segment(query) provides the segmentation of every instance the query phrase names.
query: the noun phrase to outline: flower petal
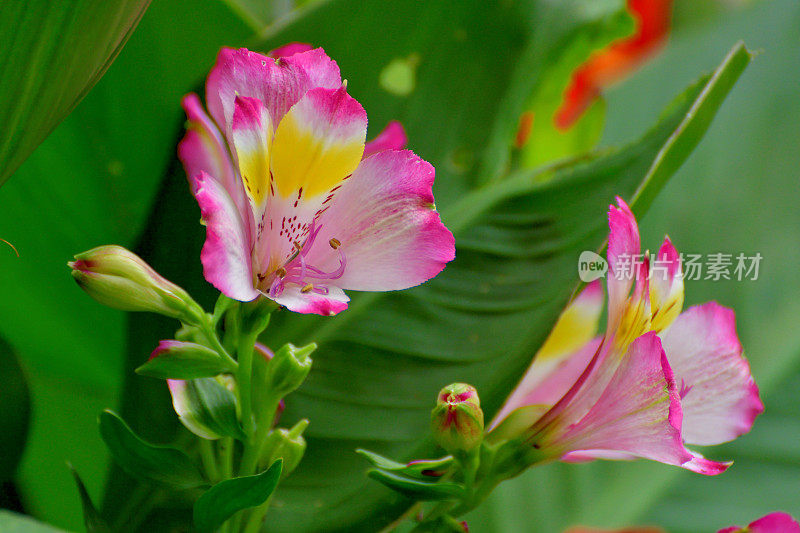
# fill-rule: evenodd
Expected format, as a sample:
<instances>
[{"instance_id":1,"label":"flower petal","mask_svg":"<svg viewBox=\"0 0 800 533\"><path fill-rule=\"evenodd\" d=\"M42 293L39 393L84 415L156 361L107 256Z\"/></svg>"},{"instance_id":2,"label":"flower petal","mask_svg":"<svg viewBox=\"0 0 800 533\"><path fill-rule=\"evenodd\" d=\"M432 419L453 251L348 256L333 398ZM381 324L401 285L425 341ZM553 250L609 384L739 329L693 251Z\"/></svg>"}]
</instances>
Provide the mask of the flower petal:
<instances>
[{"instance_id":1,"label":"flower petal","mask_svg":"<svg viewBox=\"0 0 800 533\"><path fill-rule=\"evenodd\" d=\"M618 207L610 206L608 214L609 232L607 255L609 267L607 279L609 306L609 333L617 327L625 310L625 303L637 276L636 262L640 255L640 242L638 226L635 218L629 207L621 198L617 197Z\"/></svg>"},{"instance_id":2,"label":"flower petal","mask_svg":"<svg viewBox=\"0 0 800 533\"><path fill-rule=\"evenodd\" d=\"M489 429L493 428L510 413L517 408L527 405L541 404L554 405L576 381L587 366L600 344L601 338L592 339L596 332L603 306L603 291L599 280L594 280L580 294L562 313L549 336L534 358L532 364L496 416Z\"/></svg>"},{"instance_id":3,"label":"flower petal","mask_svg":"<svg viewBox=\"0 0 800 533\"><path fill-rule=\"evenodd\" d=\"M219 180L234 199L238 181L223 138L216 126L203 109L199 98L196 94L192 93L185 96L182 101L182 105L187 115L187 133L178 145L178 155L182 162L189 178L196 176L202 171Z\"/></svg>"},{"instance_id":4,"label":"flower petal","mask_svg":"<svg viewBox=\"0 0 800 533\"><path fill-rule=\"evenodd\" d=\"M733 311L711 302L706 304L690 308L679 316L670 328L661 334L664 348L682 392L682 403L684 410L683 435L686 442L701 445L717 444L731 440L749 431L757 415L764 411L757 387L750 373L749 365L742 355L742 349L735 330L735 317Z\"/></svg>"},{"instance_id":5,"label":"flower petal","mask_svg":"<svg viewBox=\"0 0 800 533\"><path fill-rule=\"evenodd\" d=\"M800 533L800 525L792 516L787 513L781 512L774 512L750 523L746 531L750 533Z\"/></svg>"},{"instance_id":6,"label":"flower petal","mask_svg":"<svg viewBox=\"0 0 800 533\"><path fill-rule=\"evenodd\" d=\"M245 225L235 204L221 184L204 172L195 178L195 196L200 207L203 220L207 228L207 237L201 252L201 261L203 265L205 278L218 289L231 298L243 301L249 301L260 295L253 285L253 276L251 264L251 246Z\"/></svg>"},{"instance_id":7,"label":"flower petal","mask_svg":"<svg viewBox=\"0 0 800 533\"><path fill-rule=\"evenodd\" d=\"M598 451L605 453L609 451L626 453L674 465L680 465L692 459L692 454L683 447L681 440L681 407L677 389L658 336L653 332L643 335L634 341L596 402L594 402L596 384L591 378L554 419L553 423L543 431L544 437L538 444L543 448L553 447L563 450L562 455L578 451ZM575 414L587 413L576 421ZM587 404L591 405L586 413Z\"/></svg>"},{"instance_id":8,"label":"flower petal","mask_svg":"<svg viewBox=\"0 0 800 533\"><path fill-rule=\"evenodd\" d=\"M266 108L260 100L253 98L237 96L235 100L235 106L232 124L232 138L234 151L241 176L254 215L259 222L263 213L270 190L270 149L273 131L270 118Z\"/></svg>"},{"instance_id":9,"label":"flower petal","mask_svg":"<svg viewBox=\"0 0 800 533\"><path fill-rule=\"evenodd\" d=\"M230 130L236 96L253 97L262 101L268 109L274 128L288 111L309 89L316 87L338 88L342 83L338 67L320 48L276 59L245 49L221 48L215 65L209 74L206 85L206 100L210 114L219 125L224 128L227 137L230 138Z\"/></svg>"},{"instance_id":10,"label":"flower petal","mask_svg":"<svg viewBox=\"0 0 800 533\"><path fill-rule=\"evenodd\" d=\"M356 169L363 154L367 123L367 116L362 106L354 99L348 95L344 86L337 89L316 88L309 90L301 100L291 108L278 125L273 142L272 169L277 195L286 198L299 193L298 198L302 201L326 195Z\"/></svg>"},{"instance_id":11,"label":"flower petal","mask_svg":"<svg viewBox=\"0 0 800 533\"><path fill-rule=\"evenodd\" d=\"M288 57L299 53L306 52L315 48L311 45L306 43L292 42L271 51L267 54L269 57L276 58Z\"/></svg>"},{"instance_id":12,"label":"flower petal","mask_svg":"<svg viewBox=\"0 0 800 533\"><path fill-rule=\"evenodd\" d=\"M649 293L651 309L651 329L658 332L663 331L676 319L681 312L684 299L684 288L680 256L668 237L666 237L651 268L649 280Z\"/></svg>"},{"instance_id":13,"label":"flower petal","mask_svg":"<svg viewBox=\"0 0 800 533\"><path fill-rule=\"evenodd\" d=\"M749 524L749 529L750 533L800 533L800 525L792 516L787 513L781 512L773 512Z\"/></svg>"},{"instance_id":14,"label":"flower petal","mask_svg":"<svg viewBox=\"0 0 800 533\"><path fill-rule=\"evenodd\" d=\"M309 262L326 271L335 270L339 262L339 252L343 253L347 263L344 274L334 282L341 288L366 291L399 290L418 285L438 274L455 255L454 236L442 223L435 209L431 187L434 179L434 168L410 151L386 150L373 155L361 162L359 167L337 192L334 201L324 208L317 222L321 229L317 239L320 244L312 249ZM340 251L322 245L336 238L340 243Z\"/></svg>"},{"instance_id":15,"label":"flower petal","mask_svg":"<svg viewBox=\"0 0 800 533\"><path fill-rule=\"evenodd\" d=\"M305 293L302 292L302 287L292 284L288 284L281 294L275 298L276 302L294 312L316 314L327 316L332 316L347 308L348 306L349 297L340 289L332 286L328 287L328 294L323 295L312 291Z\"/></svg>"},{"instance_id":16,"label":"flower petal","mask_svg":"<svg viewBox=\"0 0 800 533\"><path fill-rule=\"evenodd\" d=\"M404 129L401 123L397 121L390 121L387 125L374 139L366 143L363 156L365 158L377 152L390 149L399 150L405 148L407 141L407 137Z\"/></svg>"}]
</instances>

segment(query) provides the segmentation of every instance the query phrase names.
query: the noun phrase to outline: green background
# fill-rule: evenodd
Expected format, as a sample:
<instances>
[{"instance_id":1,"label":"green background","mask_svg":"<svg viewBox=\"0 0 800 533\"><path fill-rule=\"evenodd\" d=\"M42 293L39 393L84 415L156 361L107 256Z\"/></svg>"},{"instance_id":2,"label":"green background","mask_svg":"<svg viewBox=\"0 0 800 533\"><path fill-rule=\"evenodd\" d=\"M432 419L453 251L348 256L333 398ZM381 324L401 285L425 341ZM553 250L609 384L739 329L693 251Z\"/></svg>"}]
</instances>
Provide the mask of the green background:
<instances>
[{"instance_id":1,"label":"green background","mask_svg":"<svg viewBox=\"0 0 800 533\"><path fill-rule=\"evenodd\" d=\"M154 346L147 334L170 335L173 324L154 318L131 318L95 304L75 287L64 264L74 253L108 241L138 248L161 270L208 304L213 296L198 275L196 256L203 234L173 156L181 121L180 96L199 85L219 46L254 43L252 34L287 6L262 9L259 2L161 1L152 5L117 60L89 95L0 189L0 235L20 249L19 260L10 249L0 248L0 334L18 355L30 388L32 407L28 445L15 481L26 512L64 528L80 529L80 502L64 460L76 465L96 502L101 502L109 464L96 428L96 416L103 407L121 407L141 434L165 441L175 425L165 389L130 373ZM544 466L501 486L484 506L467 518L473 531L559 531L573 523L607 526L654 522L672 531L708 531L733 523L743 524L776 508L800 514L800 422L797 393L800 382L800 331L795 327L800 289L800 211L797 207L800 128L800 6L791 0L755 3L724 10L718 1L677 1L674 31L667 49L607 95L607 120L601 144L612 147L639 137L652 124L669 101L700 74L714 68L734 43L742 38L758 54L728 98L704 140L640 221L645 245L654 249L667 231L681 252L762 253L761 273L757 281L689 282L687 304L716 300L737 310L738 330L768 408L750 434L731 444L705 451L713 458L736 460L730 472L708 479L676 468L642 462ZM503 112L497 92L518 74L505 67L525 54L518 43L535 21L493 17L503 9L454 5L398 11L394 24L359 33L352 28L369 27L369 9L339 1L336 13L354 18L327 18L325 27L313 26L315 13L294 12L295 24L267 31L267 42L280 38L301 39L310 34L339 61L353 91L371 115L371 136L389 119L402 118L410 133L410 147L438 165L437 203L443 212L460 198L467 187L488 118ZM402 57L414 48L441 49L434 64L422 64L418 92L426 96L407 100L373 90L387 58ZM23 434L24 394L14 371L3 372L1 421L11 436ZM106 507L125 496L131 481L115 474L106 492ZM411 412L424 432L424 413L431 401L429 388L420 388ZM317 420L318 436L349 431ZM321 455L310 460L316 469L332 468ZM459 100L480 102L472 111L458 106ZM606 38L600 30L588 40L596 46ZM365 466L355 458L345 465L356 470ZM392 404L391 389L383 391L381 400ZM388 36L380 49L374 42L381 33ZM308 393L296 405L313 405ZM415 33L405 33L418 20L423 21ZM177 250L187 250L181 259L169 258ZM390 361L409 362L409 353ZM443 371L441 380L460 379ZM332 368L321 361L322 376ZM431 103L455 101L449 108ZM467 27L464 36L451 28ZM395 371L388 362L382 373ZM311 382L325 390L325 381Z\"/></svg>"}]
</instances>

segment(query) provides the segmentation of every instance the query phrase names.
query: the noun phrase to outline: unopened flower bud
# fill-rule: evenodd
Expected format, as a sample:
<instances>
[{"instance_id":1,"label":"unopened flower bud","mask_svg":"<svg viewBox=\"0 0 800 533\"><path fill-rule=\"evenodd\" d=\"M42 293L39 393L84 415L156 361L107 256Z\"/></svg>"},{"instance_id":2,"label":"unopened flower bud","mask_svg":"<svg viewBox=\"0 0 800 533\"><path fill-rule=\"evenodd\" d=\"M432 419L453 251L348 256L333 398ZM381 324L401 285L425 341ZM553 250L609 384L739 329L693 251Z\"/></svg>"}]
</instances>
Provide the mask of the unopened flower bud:
<instances>
[{"instance_id":1,"label":"unopened flower bud","mask_svg":"<svg viewBox=\"0 0 800 533\"><path fill-rule=\"evenodd\" d=\"M471 451L481 444L483 438L484 418L479 399L476 389L470 385L462 383L454 383L442 389L439 394L436 407L432 410L431 419L432 429L437 443L449 453L454 455L460 452L467 452Z\"/></svg>"},{"instance_id":2,"label":"unopened flower bud","mask_svg":"<svg viewBox=\"0 0 800 533\"><path fill-rule=\"evenodd\" d=\"M110 307L126 311L146 311L158 313L192 324L201 323L203 310L184 290L161 276L139 257L123 247L112 245L108 245L95 248L75 256L75 261L69 262L73 276L84 291L97 301Z\"/></svg>"},{"instance_id":3,"label":"unopened flower bud","mask_svg":"<svg viewBox=\"0 0 800 533\"><path fill-rule=\"evenodd\" d=\"M266 366L265 385L272 395L281 398L296 390L306 378L311 368L312 362L310 355L316 348L316 344L312 343L303 347L297 347L289 343L278 350Z\"/></svg>"},{"instance_id":4,"label":"unopened flower bud","mask_svg":"<svg viewBox=\"0 0 800 533\"><path fill-rule=\"evenodd\" d=\"M282 477L288 476L297 466L302 459L306 449L306 442L302 435L303 432L309 424L308 419L303 419L298 422L290 429L279 428L272 431L269 436L266 445L267 449L272 450L267 462L271 463L279 458L283 459Z\"/></svg>"}]
</instances>

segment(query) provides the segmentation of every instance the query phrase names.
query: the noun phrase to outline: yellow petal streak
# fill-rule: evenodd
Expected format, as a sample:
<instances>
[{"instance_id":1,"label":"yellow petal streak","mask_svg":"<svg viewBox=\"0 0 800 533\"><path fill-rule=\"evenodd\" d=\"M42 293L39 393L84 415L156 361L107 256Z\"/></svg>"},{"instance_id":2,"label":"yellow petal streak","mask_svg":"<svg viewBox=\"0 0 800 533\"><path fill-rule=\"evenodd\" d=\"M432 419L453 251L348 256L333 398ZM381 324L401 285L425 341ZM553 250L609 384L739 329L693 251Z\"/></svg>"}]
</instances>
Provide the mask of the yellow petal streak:
<instances>
[{"instance_id":1,"label":"yellow petal streak","mask_svg":"<svg viewBox=\"0 0 800 533\"><path fill-rule=\"evenodd\" d=\"M602 292L599 292L599 297L587 294L583 294L574 300L562 313L553 329L544 344L536 355L535 362L542 363L551 359L556 359L566 354L572 354L582 347L596 335L602 307Z\"/></svg>"},{"instance_id":2,"label":"yellow petal streak","mask_svg":"<svg viewBox=\"0 0 800 533\"><path fill-rule=\"evenodd\" d=\"M269 193L270 146L272 139L272 128L268 114L265 109L261 116L261 124L247 128L233 129L234 145L238 161L239 170L248 196L254 208L263 208Z\"/></svg>"},{"instance_id":3,"label":"yellow petal streak","mask_svg":"<svg viewBox=\"0 0 800 533\"><path fill-rule=\"evenodd\" d=\"M291 109L278 125L273 144L272 168L278 195L285 198L295 194L302 188L304 197L312 197L325 194L341 182L357 168L363 153L365 142L349 139L343 142L323 132L316 132L301 123L296 109Z\"/></svg>"}]
</instances>

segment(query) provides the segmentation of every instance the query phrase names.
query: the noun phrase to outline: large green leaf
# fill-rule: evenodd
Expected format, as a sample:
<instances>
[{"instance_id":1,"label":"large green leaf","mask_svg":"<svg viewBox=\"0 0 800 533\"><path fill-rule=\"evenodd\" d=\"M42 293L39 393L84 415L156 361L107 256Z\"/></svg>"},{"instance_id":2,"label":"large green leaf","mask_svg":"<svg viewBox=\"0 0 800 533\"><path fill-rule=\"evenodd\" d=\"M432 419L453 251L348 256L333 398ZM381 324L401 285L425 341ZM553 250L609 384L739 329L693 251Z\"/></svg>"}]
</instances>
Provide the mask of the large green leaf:
<instances>
[{"instance_id":1,"label":"large green leaf","mask_svg":"<svg viewBox=\"0 0 800 533\"><path fill-rule=\"evenodd\" d=\"M148 6L150 0L129 0L117 2L99 0L73 0L54 2L46 0L4 2L0 8L0 110L0 122L4 126L0 140L0 186L8 178L55 127L77 104L101 77L125 44Z\"/></svg>"},{"instance_id":2,"label":"large green leaf","mask_svg":"<svg viewBox=\"0 0 800 533\"><path fill-rule=\"evenodd\" d=\"M114 407L120 394L125 336L123 314L100 306L81 292L70 278L65 262L75 253L105 243L130 245L141 229L160 180L174 154L174 142L183 116L178 101L203 78L221 43L239 44L252 32L218 0L175 0L151 5L122 53L91 92L39 147L0 190L0 236L18 247L19 259L6 247L0 250L0 333L14 348L28 374L35 410L28 446L20 470L20 491L29 511L60 526L76 529L81 526L80 505L73 488L73 480L63 465L68 458L81 473L93 497L103 483L109 461L95 424L97 414L103 407ZM80 55L56 36L54 42L70 54ZM21 2L3 2L3 11ZM157 409L169 410L168 400ZM121 2L102 2L110 7ZM146 353L137 362L144 363Z\"/></svg>"}]
</instances>

